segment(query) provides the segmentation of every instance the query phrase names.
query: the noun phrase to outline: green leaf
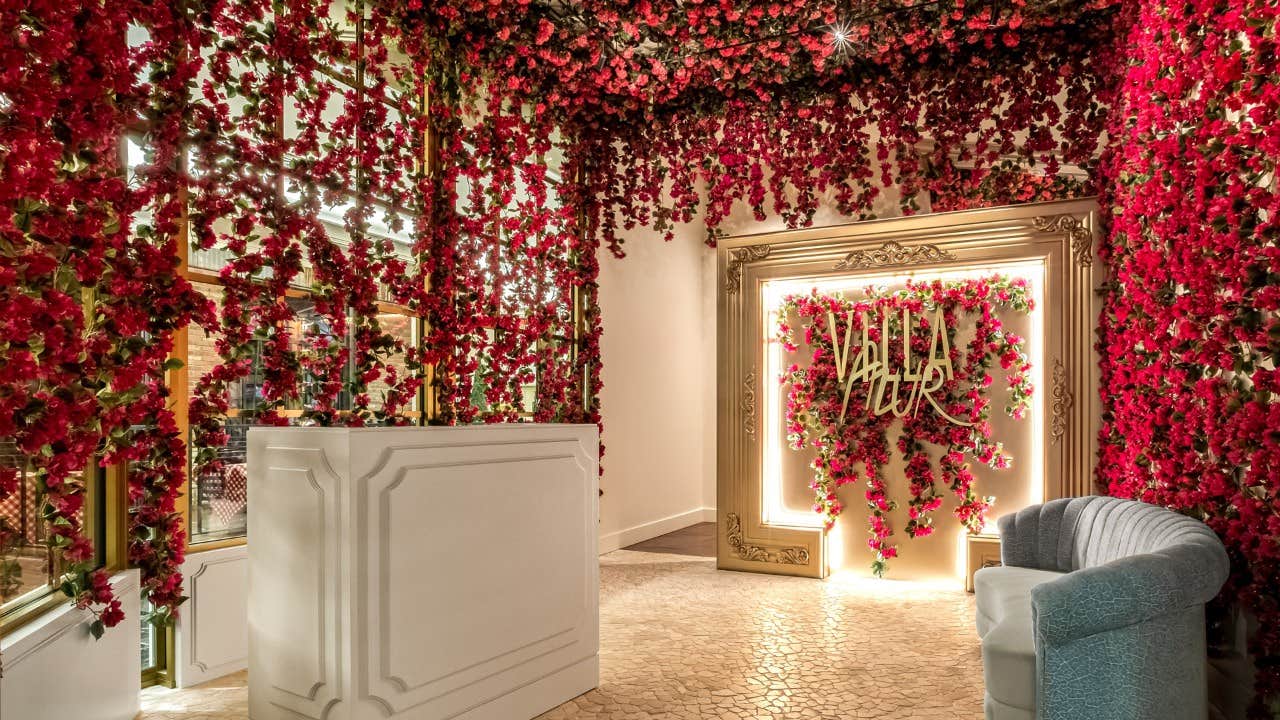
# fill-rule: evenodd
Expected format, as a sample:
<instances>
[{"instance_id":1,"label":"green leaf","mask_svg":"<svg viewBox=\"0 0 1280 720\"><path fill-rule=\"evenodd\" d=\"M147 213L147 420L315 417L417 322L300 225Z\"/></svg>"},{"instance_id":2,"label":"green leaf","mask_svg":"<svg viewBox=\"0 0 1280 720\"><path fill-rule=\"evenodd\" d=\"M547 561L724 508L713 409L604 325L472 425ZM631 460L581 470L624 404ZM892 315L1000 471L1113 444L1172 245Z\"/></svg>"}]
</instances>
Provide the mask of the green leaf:
<instances>
[{"instance_id":1,"label":"green leaf","mask_svg":"<svg viewBox=\"0 0 1280 720\"><path fill-rule=\"evenodd\" d=\"M89 626L89 631L95 640L101 639L105 632L105 624L100 620L96 620Z\"/></svg>"}]
</instances>

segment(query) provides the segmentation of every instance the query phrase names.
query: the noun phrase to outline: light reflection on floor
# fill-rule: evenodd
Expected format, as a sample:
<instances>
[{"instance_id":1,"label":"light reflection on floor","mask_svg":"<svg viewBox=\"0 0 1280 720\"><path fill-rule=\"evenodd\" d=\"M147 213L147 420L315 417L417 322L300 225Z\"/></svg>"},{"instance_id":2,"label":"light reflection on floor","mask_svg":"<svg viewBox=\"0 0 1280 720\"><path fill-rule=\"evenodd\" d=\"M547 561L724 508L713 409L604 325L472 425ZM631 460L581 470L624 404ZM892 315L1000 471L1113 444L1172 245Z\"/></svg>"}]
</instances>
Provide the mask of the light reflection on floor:
<instances>
[{"instance_id":1,"label":"light reflection on floor","mask_svg":"<svg viewBox=\"0 0 1280 720\"><path fill-rule=\"evenodd\" d=\"M852 572L838 574L825 581L715 570L714 559L619 550L601 558L602 685L598 689L544 714L541 719L596 718L607 720L734 718L860 718L975 719L982 716L982 675L978 642L973 627L973 599L954 581L916 582L867 578ZM247 717L246 675L242 673L182 692L155 688L144 692L142 720L228 720Z\"/></svg>"}]
</instances>

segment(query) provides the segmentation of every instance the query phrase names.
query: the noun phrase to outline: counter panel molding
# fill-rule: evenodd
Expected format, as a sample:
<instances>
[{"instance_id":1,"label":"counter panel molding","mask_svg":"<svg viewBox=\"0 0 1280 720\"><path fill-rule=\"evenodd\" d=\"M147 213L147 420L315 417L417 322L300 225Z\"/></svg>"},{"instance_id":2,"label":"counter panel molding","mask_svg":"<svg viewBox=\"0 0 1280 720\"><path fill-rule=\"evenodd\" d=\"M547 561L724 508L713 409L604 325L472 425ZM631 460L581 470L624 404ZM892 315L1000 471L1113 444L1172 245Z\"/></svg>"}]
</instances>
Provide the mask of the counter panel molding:
<instances>
[{"instance_id":1,"label":"counter panel molding","mask_svg":"<svg viewBox=\"0 0 1280 720\"><path fill-rule=\"evenodd\" d=\"M432 720L450 718L473 720L531 718L598 685L599 672L597 529L598 440L595 426L534 424L446 428L263 428L250 431L250 486L249 617L250 720Z\"/></svg>"}]
</instances>

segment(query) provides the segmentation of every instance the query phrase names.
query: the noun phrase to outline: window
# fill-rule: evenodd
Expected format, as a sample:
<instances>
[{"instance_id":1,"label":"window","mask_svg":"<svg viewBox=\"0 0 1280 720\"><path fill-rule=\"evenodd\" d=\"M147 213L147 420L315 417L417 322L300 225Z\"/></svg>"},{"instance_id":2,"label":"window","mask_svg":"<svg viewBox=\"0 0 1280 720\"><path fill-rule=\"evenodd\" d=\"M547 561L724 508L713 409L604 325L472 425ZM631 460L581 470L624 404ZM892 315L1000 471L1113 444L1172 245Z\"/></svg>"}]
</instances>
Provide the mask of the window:
<instances>
[{"instance_id":1,"label":"window","mask_svg":"<svg viewBox=\"0 0 1280 720\"><path fill-rule=\"evenodd\" d=\"M487 326L475 332L469 356L469 403L476 412L475 422L483 422L497 414L532 422L539 406L539 366L514 364L511 359L546 344L567 348L575 339L554 333L555 327L569 327L573 321L573 303L564 303L557 275L565 257L554 251L533 261L523 250L512 246L510 228L501 223L484 231L492 236L462 230L457 241L475 255L475 270L484 280L486 297L476 304L479 312L489 316ZM533 187L527 178L517 177L513 195L495 211L502 221L519 221L535 213L546 213L549 227L542 231L551 234L559 230L553 213L561 207L560 191L564 161L562 139L558 131L552 134L550 148L541 158L549 168L540 188ZM463 139L462 146L482 172L475 178L461 173L454 183L455 198L454 209L459 215L474 220L494 210L497 201L491 187L496 183L492 160L477 150L475 144ZM494 349L512 329L499 327L506 320L514 320L518 332L527 332L546 307L555 307L559 314L550 333L524 335L508 358L495 356ZM545 202L539 201L537 190L545 193Z\"/></svg>"},{"instance_id":2,"label":"window","mask_svg":"<svg viewBox=\"0 0 1280 720\"><path fill-rule=\"evenodd\" d=\"M18 471L18 490L0 502L0 628L8 628L36 615L52 605L66 600L59 590L64 565L59 551L47 545L50 523L44 517L45 497L29 461L9 437L0 440L0 464ZM72 475L74 480L85 482L86 501L78 516L95 548L97 567L106 565L106 510L105 495L107 472L96 466Z\"/></svg>"},{"instance_id":3,"label":"window","mask_svg":"<svg viewBox=\"0 0 1280 720\"><path fill-rule=\"evenodd\" d=\"M25 458L20 454L12 441L6 440L0 446L0 464L18 472L18 491L0 502L0 601L7 603L48 585L53 581L50 551L43 544L46 527L40 516L39 496L31 476L27 471Z\"/></svg>"},{"instance_id":4,"label":"window","mask_svg":"<svg viewBox=\"0 0 1280 720\"><path fill-rule=\"evenodd\" d=\"M228 398L230 408L224 426L230 440L217 451L222 468L192 476L189 495L190 543L195 544L244 537L246 533L248 472L247 467L247 433L257 422L256 417L262 398L261 348L256 348L252 371L231 387ZM329 328L323 317L315 312L313 303L307 297L289 298L294 314L291 336L295 347L310 337L329 335ZM191 378L198 378L219 363L214 337L197 328L189 328L186 361ZM418 319L389 307L377 317L384 331L409 345L416 343L421 330ZM300 402L282 412L294 423L304 422L305 411L313 408L313 398L319 393L318 380L304 375L300 381ZM367 388L375 409L381 409L389 385L381 378ZM194 287L216 302L222 292L215 284L196 282ZM388 360L401 378L409 371L402 355L398 354ZM416 401L397 413L417 420L422 417ZM343 389L336 403L339 411L351 409L351 396Z\"/></svg>"},{"instance_id":5,"label":"window","mask_svg":"<svg viewBox=\"0 0 1280 720\"><path fill-rule=\"evenodd\" d=\"M327 147L378 143L380 156L405 153L420 157L424 147L411 143L393 142L391 134L360 134L348 122L341 122L349 98L362 97L377 103L388 127L401 127L398 105L389 95L378 96L358 78L365 70L359 60L318 70L313 81L331 90L317 121L310 110L310 92L283 96L275 131L286 150L283 166L256 169L281 181L271 186L281 202L299 208L312 208L333 243L343 248L349 241L347 217L351 210L369 208L363 229L374 241L390 243L390 249L411 268L416 262L412 252L414 178L406 176L387 184L372 183L365 175L352 172L347 175L348 188L324 185L319 193L306 185L314 180L308 158L295 157L288 152L304 136L312 136L322 155ZM263 399L262 347L258 347L251 371L229 388L229 410L223 424L229 442L216 450L221 468L191 475L187 498L190 547L194 552L245 541L248 494L247 433L256 423ZM332 337L331 327L311 299L312 273L306 259L287 301L294 314L289 330L292 349L303 350L316 337ZM182 251L187 262L185 273L197 290L219 305L223 294L219 273L234 257L224 248L192 249L183 237ZM216 347L217 338L198 327L190 327L184 343L176 343L175 355L184 362L188 387L196 387L201 377L221 362ZM396 299L384 288L377 319L384 332L412 347L422 335L422 321L394 303ZM316 409L316 399L325 393L317 377L299 377L299 401L281 412L291 423L309 423L308 412ZM389 384L381 377L366 389L375 412L384 408ZM397 415L422 423L422 393L397 409ZM360 46L362 26L346 24L340 20L343 41ZM410 370L402 352L385 359L403 378ZM225 99L234 119L246 109L243 99L230 92ZM352 407L350 390L342 389L334 403L339 413ZM199 174L201 165L219 158L202 158L188 152L191 172ZM252 61L233 65L231 75L255 71ZM176 391L184 418L190 390ZM232 234L231 224L221 220L215 226L220 233ZM193 455L202 449L191 447Z\"/></svg>"},{"instance_id":6,"label":"window","mask_svg":"<svg viewBox=\"0 0 1280 720\"><path fill-rule=\"evenodd\" d=\"M229 440L217 450L221 468L192 476L189 496L190 540L193 544L245 537L247 521L247 433L257 423L256 416L263 398L262 345L255 348L252 370L230 387L228 400L230 408L224 424ZM215 338L196 326L188 330L187 364L190 377L199 378L219 362ZM292 344L296 347L307 338L329 334L328 324L315 312L313 303L307 297L289 298L294 315L291 331ZM319 391L315 378L303 377L300 381L301 404L285 409L284 414L297 422L311 405L312 399ZM221 297L221 289L214 284L196 282L194 287L216 303ZM350 398L344 390L339 396L337 405L340 410L350 408Z\"/></svg>"},{"instance_id":7,"label":"window","mask_svg":"<svg viewBox=\"0 0 1280 720\"><path fill-rule=\"evenodd\" d=\"M383 332L403 343L406 348L415 347L420 339L421 324L416 318L389 307L378 316L378 323ZM383 410L385 397L390 388L385 378L380 377L368 386L367 392L372 401L371 407L375 410ZM386 359L386 363L395 371L397 378L403 378L411 373L403 353L398 352ZM410 402L406 408L402 408L399 414L410 417L417 421L421 421L421 414L418 402Z\"/></svg>"}]
</instances>

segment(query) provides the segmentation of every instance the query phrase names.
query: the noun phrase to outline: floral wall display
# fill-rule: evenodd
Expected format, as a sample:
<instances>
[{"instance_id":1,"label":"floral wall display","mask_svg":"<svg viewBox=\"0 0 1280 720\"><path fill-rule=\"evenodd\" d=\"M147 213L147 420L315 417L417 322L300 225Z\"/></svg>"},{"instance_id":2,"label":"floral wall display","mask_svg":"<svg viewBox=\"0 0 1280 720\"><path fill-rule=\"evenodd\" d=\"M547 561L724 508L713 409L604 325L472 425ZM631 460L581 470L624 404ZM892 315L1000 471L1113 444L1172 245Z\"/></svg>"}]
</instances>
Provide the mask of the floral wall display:
<instances>
[{"instance_id":1,"label":"floral wall display","mask_svg":"<svg viewBox=\"0 0 1280 720\"><path fill-rule=\"evenodd\" d=\"M81 520L88 466L125 465L130 485L129 561L138 566L159 620L171 618L182 601L180 573L186 530L176 504L184 484L188 441L193 475L218 469L233 389L251 373L259 380L251 421L268 424L405 424L429 366L436 375L440 422L511 421L523 414L541 421L592 421L599 318L594 306L595 248L576 231L583 193L570 182L550 200L549 156L564 152L545 113L495 97L490 112L460 108L482 100L469 92L442 103L441 73L426 71L414 43L386 13L314 0L179 4L160 12L143 2L72 8L43 2L4 5L6 69L0 91L2 148L4 352L0 365L0 428L31 464L53 548L67 574L61 590L100 616L95 632L122 619ZM193 380L189 439L176 426L165 385L174 332L190 321L215 341L218 361ZM184 238L193 252L223 258L215 303L198 293L178 272ZM427 321L429 332L413 344L379 321L387 302ZM448 139L432 158L426 141L430 131L456 130ZM0 499L15 492L17 472L0 469ZM559 177L577 178L574 155L556 166ZM483 412L470 400L474 378L484 383ZM308 298L305 323L293 301L301 291ZM125 144L146 156L126 165ZM532 402L519 395L536 381Z\"/></svg>"},{"instance_id":2,"label":"floral wall display","mask_svg":"<svg viewBox=\"0 0 1280 720\"><path fill-rule=\"evenodd\" d=\"M670 239L673 226L701 215L711 244L735 207L803 227L824 204L853 219L916 211L926 192L935 211L1097 193L1107 227L1099 255L1113 276L1100 329L1105 414L1099 480L1106 492L1158 501L1205 519L1227 542L1235 569L1225 596L1247 607L1262 623L1252 648L1260 670L1258 716L1280 691L1274 354L1277 346L1276 159L1280 152L1275 5L1264 0L1208 0L1175 7L1149 0L984 3L805 0L574 0L404 0L350 5L318 0L69 3L17 0L0 3L0 298L0 428L30 459L71 572L67 593L111 622L119 618L102 575L92 573L77 510L85 491L75 472L94 462L129 462L134 514L130 554L163 616L177 606L184 529L174 504L184 479L183 443L166 403L165 367L174 332L191 321L216 340L218 360L194 382L190 439L196 473L217 465L230 389L250 372L261 377L255 423L410 423L412 398L427 389L438 422L599 421L598 249L624 255L619 230L645 226ZM216 304L197 294L176 272L182 244L223 259ZM378 318L387 303L426 323L420 340L407 339ZM128 174L117 148L129 136L145 147L146 161ZM309 296L308 323L298 322L297 293ZM12 492L13 476L0 469L0 497Z\"/></svg>"},{"instance_id":3,"label":"floral wall display","mask_svg":"<svg viewBox=\"0 0 1280 720\"><path fill-rule=\"evenodd\" d=\"M423 351L382 326L380 302L387 301L424 313L427 291L416 257L395 238L410 237L422 213L423 121L415 93L422 83L388 64L389 44L365 40L391 34L382 15L363 17L311 0L276 3L234 2L211 5L209 17L199 25L198 45L206 59L189 97L189 231L193 248L229 258L217 275L222 288L216 321L205 330L216 335L220 362L197 379L190 409L194 475L217 470L232 386L253 370L260 380L251 418L261 424L406 424L405 411L423 382ZM305 323L288 299L304 288L310 303Z\"/></svg>"},{"instance_id":4,"label":"floral wall display","mask_svg":"<svg viewBox=\"0 0 1280 720\"><path fill-rule=\"evenodd\" d=\"M1103 204L1110 219L1107 240L1099 250L1115 282L1105 297L1100 342L1104 412L1098 476L1105 492L1173 507L1206 521L1227 544L1233 571L1223 594L1256 617L1260 626L1250 645L1258 670L1254 717L1280 713L1280 449L1280 192L1276 172L1280 157L1280 62L1277 56L1277 5L1246 0L1182 4L1139 2L1126 9L1125 57L1117 72L1119 82L1108 132L1112 139L1104 159Z\"/></svg>"},{"instance_id":5,"label":"floral wall display","mask_svg":"<svg viewBox=\"0 0 1280 720\"><path fill-rule=\"evenodd\" d=\"M824 515L829 530L843 509L836 490L851 483L865 485L873 573L883 577L889 560L898 555L888 514L898 503L889 496L883 469L895 449L904 461L909 483L907 536L913 538L932 534L932 513L941 507L946 489L960 498L954 514L971 533L981 531L992 499L978 495L965 457L1002 469L1012 461L999 442L992 440L989 389L993 382L992 365L997 362L1005 371L1011 399L1004 412L1021 419L1031 401L1030 365L1023 338L1005 331L997 315L1002 309L1025 313L1034 308L1024 280L993 277L962 281L907 282L905 290L888 292L869 287L858 298L814 294L784 298L777 338L790 353L801 349L788 318L798 318L810 361L807 366L792 365L780 379L786 388L786 428L793 449L815 448L814 510ZM944 450L935 470L929 446ZM966 342L960 334L961 325L973 332Z\"/></svg>"}]
</instances>

